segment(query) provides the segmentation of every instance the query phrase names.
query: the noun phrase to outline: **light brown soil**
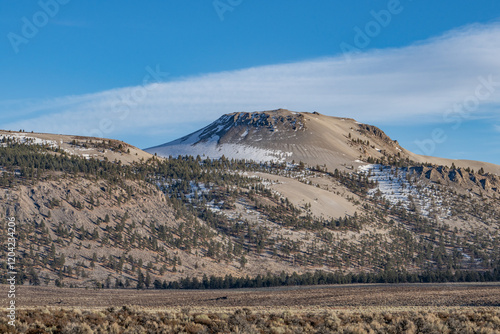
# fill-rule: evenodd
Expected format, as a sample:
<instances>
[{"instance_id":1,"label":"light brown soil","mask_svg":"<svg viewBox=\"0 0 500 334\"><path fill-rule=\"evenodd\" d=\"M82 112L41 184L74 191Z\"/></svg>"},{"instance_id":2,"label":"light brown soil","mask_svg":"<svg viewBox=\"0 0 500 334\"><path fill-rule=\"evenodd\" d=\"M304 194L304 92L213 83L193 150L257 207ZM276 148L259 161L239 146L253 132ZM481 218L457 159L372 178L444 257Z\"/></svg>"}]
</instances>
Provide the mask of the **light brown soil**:
<instances>
[{"instance_id":1,"label":"light brown soil","mask_svg":"<svg viewBox=\"0 0 500 334\"><path fill-rule=\"evenodd\" d=\"M228 309L246 307L257 310L292 308L333 309L375 307L469 307L475 306L500 307L500 283L455 283L451 284L380 284L269 288L255 289L215 290L109 290L76 289L24 286L17 287L16 304L18 308L48 307L81 308L89 309L96 308L119 307L126 305L140 306L150 309L175 309L188 308L204 310L217 309ZM7 286L3 284L3 291L0 301L3 305L7 305Z\"/></svg>"},{"instance_id":2,"label":"light brown soil","mask_svg":"<svg viewBox=\"0 0 500 334\"><path fill-rule=\"evenodd\" d=\"M337 189L343 193L347 193L349 196L356 197L353 193L329 180L325 179L321 179L325 187L329 186L330 191L319 188L312 185L308 185L295 179L276 175L256 172L257 173L249 173L249 175L258 177L264 180L269 180L274 183L269 186L272 190L276 191L284 197L289 199L296 207L303 209L306 204L311 204L311 213L315 216L327 219L343 217L347 215L353 215L355 211L360 209L344 197L335 193ZM310 178L311 182L317 182L316 178Z\"/></svg>"}]
</instances>

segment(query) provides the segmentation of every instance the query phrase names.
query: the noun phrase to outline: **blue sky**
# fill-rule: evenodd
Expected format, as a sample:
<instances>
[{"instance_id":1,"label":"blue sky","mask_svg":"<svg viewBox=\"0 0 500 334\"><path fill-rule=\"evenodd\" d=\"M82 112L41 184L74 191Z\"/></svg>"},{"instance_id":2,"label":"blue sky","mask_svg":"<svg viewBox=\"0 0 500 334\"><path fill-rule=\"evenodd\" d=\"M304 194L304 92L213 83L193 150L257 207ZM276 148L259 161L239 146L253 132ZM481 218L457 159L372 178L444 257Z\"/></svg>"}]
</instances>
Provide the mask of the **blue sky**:
<instances>
[{"instance_id":1,"label":"blue sky","mask_svg":"<svg viewBox=\"0 0 500 334\"><path fill-rule=\"evenodd\" d=\"M142 148L167 142L209 123L226 112L276 109L282 107L299 111L315 111L334 116L347 116L379 126L405 147L418 153L454 158L482 160L500 164L500 59L500 2L492 0L458 1L391 0L381 1L200 0L196 1L82 1L70 0L14 1L0 0L0 128L6 129L102 136L120 139Z\"/></svg>"}]
</instances>

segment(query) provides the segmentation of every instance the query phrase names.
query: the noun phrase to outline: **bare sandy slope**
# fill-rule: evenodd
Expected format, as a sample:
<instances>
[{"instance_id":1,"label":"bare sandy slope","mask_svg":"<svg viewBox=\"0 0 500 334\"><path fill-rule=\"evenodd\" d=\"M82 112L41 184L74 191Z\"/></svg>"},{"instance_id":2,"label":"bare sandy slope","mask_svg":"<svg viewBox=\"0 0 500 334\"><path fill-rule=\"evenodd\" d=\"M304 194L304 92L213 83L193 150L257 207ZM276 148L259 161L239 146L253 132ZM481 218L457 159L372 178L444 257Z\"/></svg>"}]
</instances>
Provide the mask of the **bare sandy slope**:
<instances>
[{"instance_id":1,"label":"bare sandy slope","mask_svg":"<svg viewBox=\"0 0 500 334\"><path fill-rule=\"evenodd\" d=\"M63 149L69 154L87 158L92 158L101 159L106 158L110 161L118 160L126 164L142 159L146 160L153 156L152 155L138 148L121 141L110 140L116 146L122 144L123 150L121 151L110 149L90 147L86 148L70 144L75 140L80 146L88 142L101 143L102 141L109 142L110 139L91 137L87 137L67 135L39 133L31 133L10 131L0 130L0 140L4 137L16 138L22 141L30 141L35 140L35 143L46 144Z\"/></svg>"},{"instance_id":2,"label":"bare sandy slope","mask_svg":"<svg viewBox=\"0 0 500 334\"><path fill-rule=\"evenodd\" d=\"M347 215L353 215L356 210L356 206L341 195L347 191L329 180L322 179L323 186L329 190L322 189L315 186L306 184L295 179L274 175L256 172L249 174L271 182L270 188L289 200L297 207L304 209L306 203L311 205L310 209L313 216L322 217L326 219L344 217ZM355 196L350 191L349 196ZM336 191L341 191L341 194L337 194Z\"/></svg>"},{"instance_id":3,"label":"bare sandy slope","mask_svg":"<svg viewBox=\"0 0 500 334\"><path fill-rule=\"evenodd\" d=\"M332 117L318 114L306 114L307 127L306 132L284 144L286 149L294 152L290 159L300 160L312 165L326 165L329 170L349 166L357 167L362 164L358 162L370 156L381 159L383 151L393 155L401 154L402 157L407 157L414 161L439 165L463 167L478 170L482 168L487 172L500 175L500 166L491 163L469 160L458 160L426 156L415 154L401 147L397 142L393 141L382 132L376 133L365 130L365 126L377 132L378 129L365 124L361 124L352 119ZM368 141L369 145L354 143L352 140ZM270 145L275 146L282 143L275 141Z\"/></svg>"}]
</instances>

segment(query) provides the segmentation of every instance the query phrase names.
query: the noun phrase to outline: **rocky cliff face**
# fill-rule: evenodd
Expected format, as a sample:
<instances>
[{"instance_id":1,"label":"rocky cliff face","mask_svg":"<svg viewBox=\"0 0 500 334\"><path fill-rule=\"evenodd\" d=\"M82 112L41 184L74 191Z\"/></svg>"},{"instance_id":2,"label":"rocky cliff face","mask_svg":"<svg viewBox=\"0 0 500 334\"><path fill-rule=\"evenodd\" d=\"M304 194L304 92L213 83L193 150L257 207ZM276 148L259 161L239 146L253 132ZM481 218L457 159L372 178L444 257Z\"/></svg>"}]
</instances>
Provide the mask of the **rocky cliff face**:
<instances>
[{"instance_id":1,"label":"rocky cliff face","mask_svg":"<svg viewBox=\"0 0 500 334\"><path fill-rule=\"evenodd\" d=\"M461 192L466 191L472 191L479 193L483 191L490 194L500 193L500 178L496 175L489 173L479 173L461 168L452 168L445 166L436 166L434 167L416 167L412 168L418 175L435 183L443 185L448 185Z\"/></svg>"}]
</instances>

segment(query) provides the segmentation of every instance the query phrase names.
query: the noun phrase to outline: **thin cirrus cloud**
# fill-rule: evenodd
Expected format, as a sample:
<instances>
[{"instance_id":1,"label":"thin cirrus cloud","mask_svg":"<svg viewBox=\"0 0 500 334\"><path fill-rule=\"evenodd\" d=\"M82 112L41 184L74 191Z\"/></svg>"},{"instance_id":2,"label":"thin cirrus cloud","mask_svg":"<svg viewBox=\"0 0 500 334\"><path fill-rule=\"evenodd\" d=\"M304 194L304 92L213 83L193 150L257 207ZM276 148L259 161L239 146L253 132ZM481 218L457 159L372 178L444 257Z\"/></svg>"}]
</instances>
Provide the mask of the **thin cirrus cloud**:
<instances>
[{"instance_id":1,"label":"thin cirrus cloud","mask_svg":"<svg viewBox=\"0 0 500 334\"><path fill-rule=\"evenodd\" d=\"M375 50L347 57L343 55L300 62L256 67L240 70L209 74L142 86L114 89L93 94L63 97L40 101L0 101L23 118L4 120L5 128L109 137L126 140L133 137L142 138L142 146L162 143L194 130L202 124L215 120L222 114L238 111L268 110L282 107L298 111L317 111L328 115L352 117L364 122L375 122L379 124L402 124L446 121L452 109L466 108L467 117L492 116L492 110L500 104L500 43L500 24L474 25L452 31L442 36L401 48ZM494 82L485 86L487 81Z\"/></svg>"}]
</instances>

